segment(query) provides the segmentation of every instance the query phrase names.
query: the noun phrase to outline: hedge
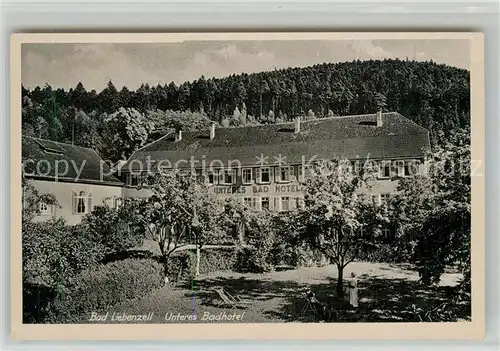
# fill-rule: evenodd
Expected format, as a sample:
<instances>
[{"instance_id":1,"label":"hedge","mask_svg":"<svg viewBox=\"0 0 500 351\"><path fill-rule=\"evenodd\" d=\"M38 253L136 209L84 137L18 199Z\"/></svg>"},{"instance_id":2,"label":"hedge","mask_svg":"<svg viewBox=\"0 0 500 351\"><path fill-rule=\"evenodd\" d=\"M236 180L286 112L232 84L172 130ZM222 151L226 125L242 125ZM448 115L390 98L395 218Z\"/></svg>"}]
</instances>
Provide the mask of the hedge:
<instances>
[{"instance_id":1,"label":"hedge","mask_svg":"<svg viewBox=\"0 0 500 351\"><path fill-rule=\"evenodd\" d=\"M56 303L56 309L58 313L54 316L58 321L70 319L77 319L94 311L103 311L126 300L137 298L147 295L153 290L162 286L164 281L162 265L151 259L135 259L131 258L94 267L83 271L75 277L67 288L66 293L62 295Z\"/></svg>"},{"instance_id":2,"label":"hedge","mask_svg":"<svg viewBox=\"0 0 500 351\"><path fill-rule=\"evenodd\" d=\"M271 271L273 267L279 264L289 265L295 267L301 266L318 265L322 264L320 254L311 250L301 248L295 250L284 257L277 258L273 256L274 252L270 251L264 256L262 251L250 246L240 247L201 249L200 266L200 274L205 274L218 271L230 270L240 272L251 272L260 273ZM196 262L196 254L195 250L183 250L175 253L169 257L165 265L165 272L170 282L186 282L194 277Z\"/></svg>"}]
</instances>

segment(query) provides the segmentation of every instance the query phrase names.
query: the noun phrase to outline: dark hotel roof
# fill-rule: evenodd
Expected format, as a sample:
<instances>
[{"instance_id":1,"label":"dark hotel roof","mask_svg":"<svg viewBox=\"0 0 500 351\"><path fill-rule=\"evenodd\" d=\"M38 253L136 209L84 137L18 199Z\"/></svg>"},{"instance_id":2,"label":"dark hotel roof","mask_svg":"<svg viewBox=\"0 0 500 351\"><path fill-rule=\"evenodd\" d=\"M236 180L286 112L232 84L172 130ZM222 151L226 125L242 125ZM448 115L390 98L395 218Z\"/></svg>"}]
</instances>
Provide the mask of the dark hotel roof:
<instances>
[{"instance_id":1,"label":"dark hotel roof","mask_svg":"<svg viewBox=\"0 0 500 351\"><path fill-rule=\"evenodd\" d=\"M337 157L345 157L349 159L373 159L418 158L423 157L426 149L430 148L429 131L396 112L382 113L383 126L376 127L376 114L334 117L301 121L301 133L294 133L295 122L228 128L217 128L213 140L209 139L209 130L194 132L183 132L181 141L175 141L175 133L170 133L154 142L136 151L121 170L137 169L140 162L130 162L134 160L146 162L148 155L153 162L161 160L168 160L172 163L182 159L188 162L193 156L199 167L201 161L205 161L208 166L212 160L221 160L226 166L230 160L238 160L243 166L257 165L257 155L269 156L269 161L274 164L273 157L280 154L286 158L286 163L301 163L303 157L308 160L315 156L319 159L331 159Z\"/></svg>"},{"instance_id":2,"label":"dark hotel roof","mask_svg":"<svg viewBox=\"0 0 500 351\"><path fill-rule=\"evenodd\" d=\"M46 180L55 180L63 182L94 183L93 184L122 186L122 184L116 177L112 175L107 164L102 163L103 176L101 180L101 158L94 150L87 148L72 145L33 137L22 136L22 160L25 164L24 169L25 174L28 178ZM65 161L69 167L65 175ZM82 173L78 179L76 169ZM56 164L59 170L56 178Z\"/></svg>"}]
</instances>

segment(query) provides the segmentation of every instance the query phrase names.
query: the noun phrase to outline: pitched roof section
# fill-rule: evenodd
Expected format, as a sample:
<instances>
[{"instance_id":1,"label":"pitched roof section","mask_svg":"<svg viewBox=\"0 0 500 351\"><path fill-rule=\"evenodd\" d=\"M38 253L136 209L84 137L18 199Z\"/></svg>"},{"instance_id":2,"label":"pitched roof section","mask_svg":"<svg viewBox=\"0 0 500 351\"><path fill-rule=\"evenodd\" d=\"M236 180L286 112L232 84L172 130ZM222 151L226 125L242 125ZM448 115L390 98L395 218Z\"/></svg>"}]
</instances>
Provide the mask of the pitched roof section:
<instances>
[{"instance_id":1,"label":"pitched roof section","mask_svg":"<svg viewBox=\"0 0 500 351\"><path fill-rule=\"evenodd\" d=\"M25 175L30 178L53 180L70 182L91 183L106 185L114 185L121 186L122 184L112 173L108 167L94 150L87 148L72 145L33 137L22 136L22 157L24 164Z\"/></svg>"},{"instance_id":2,"label":"pitched roof section","mask_svg":"<svg viewBox=\"0 0 500 351\"><path fill-rule=\"evenodd\" d=\"M222 163L227 166L231 160L237 160L244 166L258 165L258 156L268 157L267 162L273 165L280 153L286 163L298 163L315 157L329 159L336 157L345 157L351 159L376 159L422 157L425 149L430 148L429 134L427 130L396 112L382 113L383 126L376 127L376 114L334 117L301 121L300 133L294 133L295 122L276 124L228 128L217 128L213 140L209 139L209 130L196 132L183 132L181 141L175 141L174 133L169 134L135 152L122 168L123 171L138 169L142 163L143 169L149 155L152 165L161 160L167 160L172 164L181 160L177 167L186 167L193 157L196 166L200 168L202 161L208 166ZM162 165L168 165L167 161Z\"/></svg>"}]
</instances>

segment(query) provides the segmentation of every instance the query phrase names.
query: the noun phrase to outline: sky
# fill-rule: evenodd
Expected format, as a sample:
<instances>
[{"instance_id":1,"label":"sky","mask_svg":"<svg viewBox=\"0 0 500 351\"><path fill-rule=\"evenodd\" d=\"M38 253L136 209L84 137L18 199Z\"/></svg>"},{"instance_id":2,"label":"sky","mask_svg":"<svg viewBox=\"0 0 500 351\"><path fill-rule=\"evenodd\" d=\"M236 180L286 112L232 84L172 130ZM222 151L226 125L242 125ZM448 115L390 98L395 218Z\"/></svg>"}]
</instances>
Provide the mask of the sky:
<instances>
[{"instance_id":1,"label":"sky","mask_svg":"<svg viewBox=\"0 0 500 351\"><path fill-rule=\"evenodd\" d=\"M450 39L426 40L328 40L298 41L189 41L174 43L104 44L59 44L22 44L22 84L29 89L49 83L54 88L68 89L82 82L87 91L94 89L98 92L104 89L110 79L118 89L124 86L136 90L143 82L152 85L169 83L173 80L176 84L197 79L203 74L206 78L227 76L233 74L258 72L290 67L302 67L327 62L340 62L356 60L394 58L437 62L469 70L470 45L467 40Z\"/></svg>"}]
</instances>

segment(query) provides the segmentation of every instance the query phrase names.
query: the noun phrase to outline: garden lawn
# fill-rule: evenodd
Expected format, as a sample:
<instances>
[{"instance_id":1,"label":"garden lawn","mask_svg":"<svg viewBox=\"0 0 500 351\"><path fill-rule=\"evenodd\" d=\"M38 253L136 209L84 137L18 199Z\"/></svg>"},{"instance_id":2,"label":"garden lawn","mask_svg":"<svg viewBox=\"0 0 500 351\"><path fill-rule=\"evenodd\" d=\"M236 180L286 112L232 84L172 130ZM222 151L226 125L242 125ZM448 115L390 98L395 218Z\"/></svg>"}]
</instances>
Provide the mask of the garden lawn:
<instances>
[{"instance_id":1,"label":"garden lawn","mask_svg":"<svg viewBox=\"0 0 500 351\"><path fill-rule=\"evenodd\" d=\"M304 302L300 293L308 288L314 291L319 300L333 306L339 305L335 298L335 287L337 272L335 266L329 266L277 271L263 274L244 274L232 272L218 272L201 276L193 282L189 282L172 287L165 287L153 292L148 296L117 305L108 313L144 314L153 313L153 319L148 323L174 323L165 320L166 314L189 316L195 314L197 318L196 322L211 322L201 320L206 311L213 315L225 314L244 313L242 322L252 323L277 322L311 322L316 321L311 313L302 313ZM406 321L412 303L423 309L436 306L450 298L450 287L455 286L462 275L455 273L447 273L442 276L440 287L422 288L418 282L418 273L406 265L370 263L357 262L349 264L344 271L344 276L348 278L351 272L355 272L358 278L358 286L359 308L343 315L339 322L375 322ZM235 309L224 305L215 291L216 287L222 287L231 294L253 303L249 306ZM193 323L193 321L185 320L176 323Z\"/></svg>"}]
</instances>

